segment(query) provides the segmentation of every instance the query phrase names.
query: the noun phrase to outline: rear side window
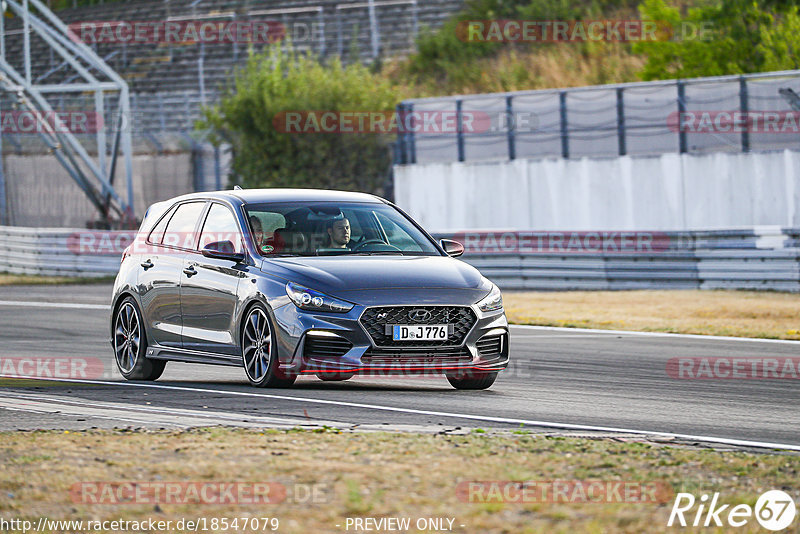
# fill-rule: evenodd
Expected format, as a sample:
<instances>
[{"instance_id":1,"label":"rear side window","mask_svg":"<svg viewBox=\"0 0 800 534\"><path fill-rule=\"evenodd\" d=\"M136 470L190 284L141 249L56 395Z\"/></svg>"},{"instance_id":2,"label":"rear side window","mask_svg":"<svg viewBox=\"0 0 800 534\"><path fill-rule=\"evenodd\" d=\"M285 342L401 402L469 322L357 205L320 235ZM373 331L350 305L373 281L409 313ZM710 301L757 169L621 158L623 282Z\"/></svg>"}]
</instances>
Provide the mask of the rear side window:
<instances>
[{"instance_id":1,"label":"rear side window","mask_svg":"<svg viewBox=\"0 0 800 534\"><path fill-rule=\"evenodd\" d=\"M220 244L230 242L233 252L242 252L242 237L236 220L232 212L226 207L220 204L214 203L211 207L206 218L200 239L200 249L212 243L219 243L220 245L214 248L227 251L229 247Z\"/></svg>"},{"instance_id":2,"label":"rear side window","mask_svg":"<svg viewBox=\"0 0 800 534\"><path fill-rule=\"evenodd\" d=\"M151 243L160 244L163 238L165 229L167 224L170 220L175 211L174 207L169 209L167 213L160 219L154 228L153 228L148 237L148 241Z\"/></svg>"},{"instance_id":3,"label":"rear side window","mask_svg":"<svg viewBox=\"0 0 800 534\"><path fill-rule=\"evenodd\" d=\"M189 202L178 206L168 223L164 232L162 240L160 242L165 245L192 250L196 249L197 237L194 231L205 206L205 202Z\"/></svg>"}]
</instances>

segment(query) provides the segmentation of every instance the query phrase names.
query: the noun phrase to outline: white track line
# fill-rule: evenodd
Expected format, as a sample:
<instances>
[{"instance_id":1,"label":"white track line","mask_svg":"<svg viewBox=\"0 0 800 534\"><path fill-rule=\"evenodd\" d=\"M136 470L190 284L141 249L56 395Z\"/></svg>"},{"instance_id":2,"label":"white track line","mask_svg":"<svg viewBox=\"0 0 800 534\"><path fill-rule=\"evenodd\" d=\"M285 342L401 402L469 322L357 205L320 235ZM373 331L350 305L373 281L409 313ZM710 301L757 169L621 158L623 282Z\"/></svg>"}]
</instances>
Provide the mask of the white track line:
<instances>
[{"instance_id":1,"label":"white track line","mask_svg":"<svg viewBox=\"0 0 800 534\"><path fill-rule=\"evenodd\" d=\"M203 420L205 425L215 424L251 427L264 426L273 426L290 428L301 426L339 426L341 422L323 420L265 416L234 412L205 411L111 402L90 402L85 399L74 400L67 398L26 394L4 395L0 394L0 408L32 411L38 413L58 413L75 417L85 416L91 418L97 417L109 419L122 418L115 415L111 416L107 414L121 412L130 419L125 420L151 425L166 424L177 427L188 426L204 426L198 422L186 424L184 420ZM131 419L133 415L150 415L155 417L162 416L162 419L153 420ZM80 412L81 407L86 411ZM46 412L40 411L50 409Z\"/></svg>"},{"instance_id":2,"label":"white track line","mask_svg":"<svg viewBox=\"0 0 800 534\"><path fill-rule=\"evenodd\" d=\"M83 384L149 388L178 391L182 390L201 393L282 400L315 404L332 405L422 415L446 417L489 422L572 430L606 432L659 437L749 447L788 450L800 452L800 445L796 445L685 434L589 425L583 425L532 420L434 411L321 399L312 399L281 395L190 387L185 387L157 384L130 382L116 382L70 379L46 378L36 378L24 377L30 379ZM13 375L0 375L5 378L19 378Z\"/></svg>"},{"instance_id":3,"label":"white track line","mask_svg":"<svg viewBox=\"0 0 800 534\"><path fill-rule=\"evenodd\" d=\"M694 339L702 340L717 341L750 342L787 344L794 345L800 348L800 341L757 338L706 335L635 331L611 330L580 328L558 327L527 325L516 325L512 324L511 328L576 333L606 334L613 335L627 335L651 337Z\"/></svg>"},{"instance_id":4,"label":"white track line","mask_svg":"<svg viewBox=\"0 0 800 534\"><path fill-rule=\"evenodd\" d=\"M89 304L77 303L51 302L27 301L18 301L0 300L0 305L22 307L53 308L87 309L100 310L110 310L110 305Z\"/></svg>"}]
</instances>

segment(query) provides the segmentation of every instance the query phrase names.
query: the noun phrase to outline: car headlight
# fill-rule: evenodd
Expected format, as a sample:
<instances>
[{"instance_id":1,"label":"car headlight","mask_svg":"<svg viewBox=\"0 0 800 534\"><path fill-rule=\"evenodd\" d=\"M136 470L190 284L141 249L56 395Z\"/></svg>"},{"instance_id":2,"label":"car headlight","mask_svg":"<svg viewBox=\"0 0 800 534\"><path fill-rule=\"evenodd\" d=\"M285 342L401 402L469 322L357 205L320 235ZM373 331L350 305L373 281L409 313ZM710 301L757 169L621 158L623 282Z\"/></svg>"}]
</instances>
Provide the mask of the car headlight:
<instances>
[{"instance_id":1,"label":"car headlight","mask_svg":"<svg viewBox=\"0 0 800 534\"><path fill-rule=\"evenodd\" d=\"M332 297L323 293L292 282L286 283L286 290L287 294L297 307L303 310L310 311L338 312L341 313L346 312L352 309L354 304Z\"/></svg>"},{"instance_id":2,"label":"car headlight","mask_svg":"<svg viewBox=\"0 0 800 534\"><path fill-rule=\"evenodd\" d=\"M483 312L489 312L503 309L502 295L499 289L495 284L493 288L489 294L477 303L478 308Z\"/></svg>"}]
</instances>

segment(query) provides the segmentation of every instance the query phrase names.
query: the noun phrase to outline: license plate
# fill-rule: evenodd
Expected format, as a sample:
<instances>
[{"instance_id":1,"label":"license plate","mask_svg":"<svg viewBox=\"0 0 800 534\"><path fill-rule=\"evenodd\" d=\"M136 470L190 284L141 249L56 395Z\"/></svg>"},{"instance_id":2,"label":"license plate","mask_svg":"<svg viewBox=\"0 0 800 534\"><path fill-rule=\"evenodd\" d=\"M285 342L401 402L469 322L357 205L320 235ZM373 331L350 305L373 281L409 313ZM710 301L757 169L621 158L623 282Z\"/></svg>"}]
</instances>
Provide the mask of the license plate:
<instances>
[{"instance_id":1,"label":"license plate","mask_svg":"<svg viewBox=\"0 0 800 534\"><path fill-rule=\"evenodd\" d=\"M394 341L413 340L436 341L443 341L448 339L449 325L392 325L392 338Z\"/></svg>"}]
</instances>

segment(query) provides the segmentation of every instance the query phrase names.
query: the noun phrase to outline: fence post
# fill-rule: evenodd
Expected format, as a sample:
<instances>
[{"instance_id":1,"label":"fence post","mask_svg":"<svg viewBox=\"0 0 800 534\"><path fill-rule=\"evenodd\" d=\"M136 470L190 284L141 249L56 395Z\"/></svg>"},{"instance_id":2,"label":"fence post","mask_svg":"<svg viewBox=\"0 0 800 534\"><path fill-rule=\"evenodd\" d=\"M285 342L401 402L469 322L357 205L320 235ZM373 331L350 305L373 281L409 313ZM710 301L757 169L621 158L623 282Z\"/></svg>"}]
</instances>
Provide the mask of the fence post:
<instances>
[{"instance_id":1,"label":"fence post","mask_svg":"<svg viewBox=\"0 0 800 534\"><path fill-rule=\"evenodd\" d=\"M204 60L205 50L204 43L201 39L199 50L198 65L198 75L199 87L201 103L205 106L206 100L205 88L204 71Z\"/></svg>"},{"instance_id":2,"label":"fence post","mask_svg":"<svg viewBox=\"0 0 800 534\"><path fill-rule=\"evenodd\" d=\"M740 110L744 119L744 123L741 136L742 152L750 152L750 144L749 125L750 123L748 115L749 109L749 99L747 81L744 76L740 76L739 82L740 84Z\"/></svg>"},{"instance_id":3,"label":"fence post","mask_svg":"<svg viewBox=\"0 0 800 534\"><path fill-rule=\"evenodd\" d=\"M405 126L405 112L404 114L405 106L403 103L398 103L395 110L398 129L395 153L395 163L400 164L404 164L408 162L406 140L408 133Z\"/></svg>"},{"instance_id":4,"label":"fence post","mask_svg":"<svg viewBox=\"0 0 800 534\"><path fill-rule=\"evenodd\" d=\"M319 55L321 58L325 56L326 50L326 39L325 24L324 11L322 7L319 7L318 14L319 23L320 31L320 36ZM312 37L313 40L313 34Z\"/></svg>"},{"instance_id":5,"label":"fence post","mask_svg":"<svg viewBox=\"0 0 800 534\"><path fill-rule=\"evenodd\" d=\"M461 162L465 161L464 144L463 120L462 105L463 103L461 99L456 100L456 110L457 132L457 141L458 157L458 161Z\"/></svg>"},{"instance_id":6,"label":"fence post","mask_svg":"<svg viewBox=\"0 0 800 534\"><path fill-rule=\"evenodd\" d=\"M214 163L215 185L215 190L219 191L222 189L221 178L221 163L220 159L221 157L219 145L215 144L214 147Z\"/></svg>"},{"instance_id":7,"label":"fence post","mask_svg":"<svg viewBox=\"0 0 800 534\"><path fill-rule=\"evenodd\" d=\"M679 144L679 153L687 153L687 140L686 131L681 127L682 119L686 113L685 90L685 82L679 79L677 82L678 108L678 122Z\"/></svg>"},{"instance_id":8,"label":"fence post","mask_svg":"<svg viewBox=\"0 0 800 534\"><path fill-rule=\"evenodd\" d=\"M380 37L375 8L374 0L368 0L368 12L370 24L372 53L373 59L377 58L379 54L380 42Z\"/></svg>"},{"instance_id":9,"label":"fence post","mask_svg":"<svg viewBox=\"0 0 800 534\"><path fill-rule=\"evenodd\" d=\"M0 225L7 225L8 223L6 216L6 193L3 158L2 141L2 135L0 135Z\"/></svg>"},{"instance_id":10,"label":"fence post","mask_svg":"<svg viewBox=\"0 0 800 534\"><path fill-rule=\"evenodd\" d=\"M569 158L569 141L568 134L567 111L567 106L566 99L567 95L566 91L561 91L559 94L560 120L561 141L562 149L562 158Z\"/></svg>"},{"instance_id":11,"label":"fence post","mask_svg":"<svg viewBox=\"0 0 800 534\"><path fill-rule=\"evenodd\" d=\"M159 121L160 131L163 132L166 130L166 122L164 110L162 92L157 93L157 102L159 113ZM136 95L136 93L133 94Z\"/></svg>"},{"instance_id":12,"label":"fence post","mask_svg":"<svg viewBox=\"0 0 800 534\"><path fill-rule=\"evenodd\" d=\"M624 89L620 87L616 89L617 120L618 150L620 156L624 156L627 154L624 104Z\"/></svg>"},{"instance_id":13,"label":"fence post","mask_svg":"<svg viewBox=\"0 0 800 534\"><path fill-rule=\"evenodd\" d=\"M506 98L506 112L508 132L508 149L509 159L512 160L516 159L515 140L515 121L513 113L513 96L509 94Z\"/></svg>"},{"instance_id":14,"label":"fence post","mask_svg":"<svg viewBox=\"0 0 800 534\"><path fill-rule=\"evenodd\" d=\"M337 28L337 53L341 60L342 59L343 53L343 29L341 16L340 11L336 5L335 15Z\"/></svg>"},{"instance_id":15,"label":"fence post","mask_svg":"<svg viewBox=\"0 0 800 534\"><path fill-rule=\"evenodd\" d=\"M203 150L201 144L196 142L192 141L192 150L194 162L194 169L193 184L195 192L205 191L205 179Z\"/></svg>"},{"instance_id":16,"label":"fence post","mask_svg":"<svg viewBox=\"0 0 800 534\"><path fill-rule=\"evenodd\" d=\"M413 116L413 104L407 104L407 113L411 116L410 120L411 124L410 130L408 134L409 152L410 159L409 163L415 164L417 163L416 152L415 127Z\"/></svg>"},{"instance_id":17,"label":"fence post","mask_svg":"<svg viewBox=\"0 0 800 534\"><path fill-rule=\"evenodd\" d=\"M418 36L418 5L416 0L412 0L412 44L415 43Z\"/></svg>"}]
</instances>

